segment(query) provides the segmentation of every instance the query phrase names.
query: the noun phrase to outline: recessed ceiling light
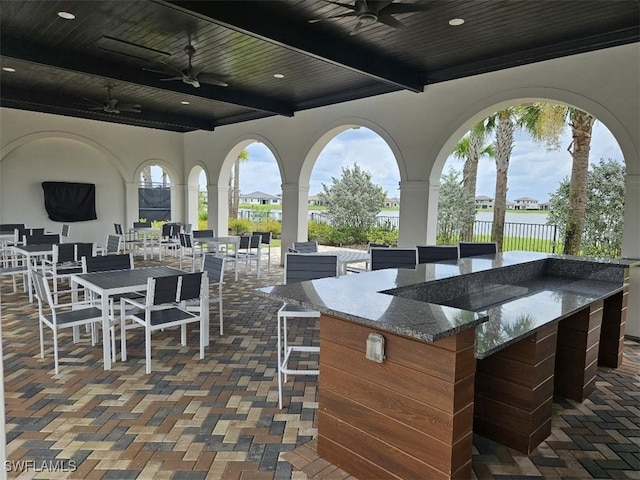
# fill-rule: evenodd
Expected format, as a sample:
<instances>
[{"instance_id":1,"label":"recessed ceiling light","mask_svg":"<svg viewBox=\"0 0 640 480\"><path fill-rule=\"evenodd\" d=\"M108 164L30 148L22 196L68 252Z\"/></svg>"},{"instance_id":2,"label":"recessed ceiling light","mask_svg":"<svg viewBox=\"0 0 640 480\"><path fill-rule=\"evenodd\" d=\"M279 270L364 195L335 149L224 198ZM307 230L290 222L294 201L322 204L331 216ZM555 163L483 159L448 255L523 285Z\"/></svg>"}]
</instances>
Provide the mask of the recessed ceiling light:
<instances>
[{"instance_id":1,"label":"recessed ceiling light","mask_svg":"<svg viewBox=\"0 0 640 480\"><path fill-rule=\"evenodd\" d=\"M448 23L452 26L459 26L465 23L465 20L461 18L453 18L455 19L451 19Z\"/></svg>"},{"instance_id":2,"label":"recessed ceiling light","mask_svg":"<svg viewBox=\"0 0 640 480\"><path fill-rule=\"evenodd\" d=\"M60 17L67 20L72 20L76 18L75 15L69 12L63 11L61 11L57 13L59 17Z\"/></svg>"},{"instance_id":3,"label":"recessed ceiling light","mask_svg":"<svg viewBox=\"0 0 640 480\"><path fill-rule=\"evenodd\" d=\"M16 69L11 67L2 67L2 70L8 72L16 72Z\"/></svg>"},{"instance_id":4,"label":"recessed ceiling light","mask_svg":"<svg viewBox=\"0 0 640 480\"><path fill-rule=\"evenodd\" d=\"M191 103L188 101L181 101L181 104L184 105L188 105Z\"/></svg>"},{"instance_id":5,"label":"recessed ceiling light","mask_svg":"<svg viewBox=\"0 0 640 480\"><path fill-rule=\"evenodd\" d=\"M280 73L277 73L273 75L276 78L281 79L285 77L285 75Z\"/></svg>"}]
</instances>

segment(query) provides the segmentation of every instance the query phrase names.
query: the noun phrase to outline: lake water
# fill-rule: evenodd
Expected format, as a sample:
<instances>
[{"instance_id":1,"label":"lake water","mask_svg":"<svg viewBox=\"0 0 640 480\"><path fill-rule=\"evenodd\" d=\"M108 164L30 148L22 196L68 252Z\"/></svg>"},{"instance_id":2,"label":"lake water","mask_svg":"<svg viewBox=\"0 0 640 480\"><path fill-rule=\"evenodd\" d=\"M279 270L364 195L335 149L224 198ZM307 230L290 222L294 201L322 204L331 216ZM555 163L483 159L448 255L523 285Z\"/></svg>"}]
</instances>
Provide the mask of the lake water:
<instances>
[{"instance_id":1,"label":"lake water","mask_svg":"<svg viewBox=\"0 0 640 480\"><path fill-rule=\"evenodd\" d=\"M521 223L541 225L546 225L548 213L519 213L511 211L507 211L505 217L505 223ZM493 221L493 212L483 212L481 211L476 213L476 221ZM399 211L384 211L377 216L382 217L399 217Z\"/></svg>"}]
</instances>

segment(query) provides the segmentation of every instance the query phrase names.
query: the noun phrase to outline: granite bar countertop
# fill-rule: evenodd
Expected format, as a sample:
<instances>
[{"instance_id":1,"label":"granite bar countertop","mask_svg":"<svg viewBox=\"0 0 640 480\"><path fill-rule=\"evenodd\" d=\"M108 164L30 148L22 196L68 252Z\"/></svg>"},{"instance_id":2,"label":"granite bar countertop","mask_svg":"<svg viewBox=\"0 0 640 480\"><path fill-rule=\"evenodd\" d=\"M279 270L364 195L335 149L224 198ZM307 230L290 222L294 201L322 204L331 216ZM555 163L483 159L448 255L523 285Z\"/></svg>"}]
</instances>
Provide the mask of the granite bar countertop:
<instances>
[{"instance_id":1,"label":"granite bar countertop","mask_svg":"<svg viewBox=\"0 0 640 480\"><path fill-rule=\"evenodd\" d=\"M366 272L287 285L277 285L258 289L259 293L290 303L312 308L326 314L393 333L432 342L482 324L478 329L477 356L481 358L521 338L550 321L558 320L600 299L610 296L623 288L623 271L629 262L527 252L508 252L419 265L414 269L390 269Z\"/></svg>"}]
</instances>

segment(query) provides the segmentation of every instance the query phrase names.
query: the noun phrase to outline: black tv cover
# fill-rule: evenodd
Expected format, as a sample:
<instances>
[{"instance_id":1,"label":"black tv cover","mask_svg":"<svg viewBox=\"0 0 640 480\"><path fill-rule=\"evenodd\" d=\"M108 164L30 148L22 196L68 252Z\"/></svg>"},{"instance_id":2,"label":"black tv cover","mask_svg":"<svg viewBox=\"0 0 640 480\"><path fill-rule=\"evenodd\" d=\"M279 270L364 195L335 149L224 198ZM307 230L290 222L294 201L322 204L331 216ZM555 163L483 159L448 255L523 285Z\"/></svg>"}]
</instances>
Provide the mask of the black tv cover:
<instances>
[{"instance_id":1,"label":"black tv cover","mask_svg":"<svg viewBox=\"0 0 640 480\"><path fill-rule=\"evenodd\" d=\"M97 219L95 207L95 184L60 182L42 182L42 186L44 191L44 198L45 208L51 220L61 222L75 222L93 220Z\"/></svg>"}]
</instances>

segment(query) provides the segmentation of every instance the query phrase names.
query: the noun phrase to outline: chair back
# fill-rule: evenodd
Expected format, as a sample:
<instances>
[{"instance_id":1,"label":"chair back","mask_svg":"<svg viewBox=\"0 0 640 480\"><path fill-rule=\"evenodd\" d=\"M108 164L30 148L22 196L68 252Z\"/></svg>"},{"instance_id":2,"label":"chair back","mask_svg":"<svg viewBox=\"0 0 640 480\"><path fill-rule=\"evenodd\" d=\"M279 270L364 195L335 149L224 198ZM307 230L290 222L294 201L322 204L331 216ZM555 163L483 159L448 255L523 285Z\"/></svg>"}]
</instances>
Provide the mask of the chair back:
<instances>
[{"instance_id":1,"label":"chair back","mask_svg":"<svg viewBox=\"0 0 640 480\"><path fill-rule=\"evenodd\" d=\"M133 222L133 227L136 228L148 228L152 227L152 222L148 221L144 222Z\"/></svg>"},{"instance_id":2,"label":"chair back","mask_svg":"<svg viewBox=\"0 0 640 480\"><path fill-rule=\"evenodd\" d=\"M82 257L82 261L83 273L88 273L108 271L119 270L129 270L134 268L134 264L133 255L129 253L130 254L118 254L99 256Z\"/></svg>"},{"instance_id":3,"label":"chair back","mask_svg":"<svg viewBox=\"0 0 640 480\"><path fill-rule=\"evenodd\" d=\"M74 243L63 244L54 244L52 247L52 256L54 264L59 264L70 263L75 262L76 258L75 251L76 251Z\"/></svg>"},{"instance_id":4,"label":"chair back","mask_svg":"<svg viewBox=\"0 0 640 480\"><path fill-rule=\"evenodd\" d=\"M389 245L381 243L369 242L367 248L367 252L369 253L371 252L371 248L389 248Z\"/></svg>"},{"instance_id":5,"label":"chair back","mask_svg":"<svg viewBox=\"0 0 640 480\"><path fill-rule=\"evenodd\" d=\"M206 296L206 289L203 289L203 283L206 283L207 273L208 272L203 271L182 275L180 278L178 298L179 302L196 299Z\"/></svg>"},{"instance_id":6,"label":"chair back","mask_svg":"<svg viewBox=\"0 0 640 480\"><path fill-rule=\"evenodd\" d=\"M18 224L12 224L6 223L8 224L0 224L0 233L5 234L9 234L13 233L16 229L25 229L25 225L24 223Z\"/></svg>"},{"instance_id":7,"label":"chair back","mask_svg":"<svg viewBox=\"0 0 640 480\"><path fill-rule=\"evenodd\" d=\"M25 245L52 245L60 243L60 234L33 234L31 235L26 235L23 237Z\"/></svg>"},{"instance_id":8,"label":"chair back","mask_svg":"<svg viewBox=\"0 0 640 480\"><path fill-rule=\"evenodd\" d=\"M284 284L295 283L310 280L338 276L338 264L337 255L315 255L295 253L286 253L285 258Z\"/></svg>"},{"instance_id":9,"label":"chair back","mask_svg":"<svg viewBox=\"0 0 640 480\"><path fill-rule=\"evenodd\" d=\"M261 243L264 245L268 245L271 243L272 237L272 232L263 232L256 231L252 232L252 235L260 235L261 237Z\"/></svg>"},{"instance_id":10,"label":"chair back","mask_svg":"<svg viewBox=\"0 0 640 480\"><path fill-rule=\"evenodd\" d=\"M239 237L238 249L243 250L248 250L250 246L250 243L251 237L247 235L243 235Z\"/></svg>"},{"instance_id":11,"label":"chair back","mask_svg":"<svg viewBox=\"0 0 640 480\"><path fill-rule=\"evenodd\" d=\"M114 227L116 235L123 236L124 234L121 224L114 223Z\"/></svg>"},{"instance_id":12,"label":"chair back","mask_svg":"<svg viewBox=\"0 0 640 480\"><path fill-rule=\"evenodd\" d=\"M215 237L215 231L212 229L207 229L203 230L195 230L192 232L193 238L211 238Z\"/></svg>"},{"instance_id":13,"label":"chair back","mask_svg":"<svg viewBox=\"0 0 640 480\"><path fill-rule=\"evenodd\" d=\"M180 225L178 224L170 223L166 223L162 225L161 234L161 236L167 238L177 238L180 232Z\"/></svg>"},{"instance_id":14,"label":"chair back","mask_svg":"<svg viewBox=\"0 0 640 480\"><path fill-rule=\"evenodd\" d=\"M114 253L118 253L120 252L122 237L117 235L108 235L106 243L106 254Z\"/></svg>"},{"instance_id":15,"label":"chair back","mask_svg":"<svg viewBox=\"0 0 640 480\"><path fill-rule=\"evenodd\" d=\"M71 227L67 224L63 224L61 232L61 238L65 241L69 238L70 228Z\"/></svg>"},{"instance_id":16,"label":"chair back","mask_svg":"<svg viewBox=\"0 0 640 480\"><path fill-rule=\"evenodd\" d=\"M94 243L80 242L76 242L71 245L75 245L75 261L80 263L83 257L92 257L96 255L96 246Z\"/></svg>"},{"instance_id":17,"label":"chair back","mask_svg":"<svg viewBox=\"0 0 640 480\"><path fill-rule=\"evenodd\" d=\"M249 249L251 250L255 249L259 249L262 243L262 238L261 234L253 234L250 236L249 245Z\"/></svg>"},{"instance_id":18,"label":"chair back","mask_svg":"<svg viewBox=\"0 0 640 480\"><path fill-rule=\"evenodd\" d=\"M186 248L192 248L193 246L192 238L191 234L184 233L180 233L179 236L180 240L180 244L183 249Z\"/></svg>"},{"instance_id":19,"label":"chair back","mask_svg":"<svg viewBox=\"0 0 640 480\"><path fill-rule=\"evenodd\" d=\"M297 242L292 242L292 247L296 252L301 253L318 253L318 246L317 241Z\"/></svg>"},{"instance_id":20,"label":"chair back","mask_svg":"<svg viewBox=\"0 0 640 480\"><path fill-rule=\"evenodd\" d=\"M416 248L389 248L373 247L370 252L371 258L371 270L379 270L389 268L415 268L417 261L417 252Z\"/></svg>"},{"instance_id":21,"label":"chair back","mask_svg":"<svg viewBox=\"0 0 640 480\"><path fill-rule=\"evenodd\" d=\"M211 254L205 254L203 257L201 271L207 272L207 275L211 282L218 283L222 283L224 274L225 264L225 259Z\"/></svg>"},{"instance_id":22,"label":"chair back","mask_svg":"<svg viewBox=\"0 0 640 480\"><path fill-rule=\"evenodd\" d=\"M458 246L459 248L459 254L460 258L480 255L495 254L497 253L497 242L459 242Z\"/></svg>"},{"instance_id":23,"label":"chair back","mask_svg":"<svg viewBox=\"0 0 640 480\"><path fill-rule=\"evenodd\" d=\"M191 234L192 230L192 225L191 223L187 223L184 227L184 233L189 234Z\"/></svg>"},{"instance_id":24,"label":"chair back","mask_svg":"<svg viewBox=\"0 0 640 480\"><path fill-rule=\"evenodd\" d=\"M40 315L44 314L43 313L43 308L45 303L53 310L54 303L50 288L48 283L44 276L35 268L31 269L31 275L32 281L34 288L37 301L38 300ZM53 319L55 322L55 314Z\"/></svg>"},{"instance_id":25,"label":"chair back","mask_svg":"<svg viewBox=\"0 0 640 480\"><path fill-rule=\"evenodd\" d=\"M148 279L147 292L147 307L154 305L159 305L176 302L178 298L178 285L181 275L173 275L171 276L157 277Z\"/></svg>"},{"instance_id":26,"label":"chair back","mask_svg":"<svg viewBox=\"0 0 640 480\"><path fill-rule=\"evenodd\" d=\"M450 260L459 258L459 253L457 244L452 246L417 246L418 256L418 262L419 264L435 262L442 260Z\"/></svg>"}]
</instances>

